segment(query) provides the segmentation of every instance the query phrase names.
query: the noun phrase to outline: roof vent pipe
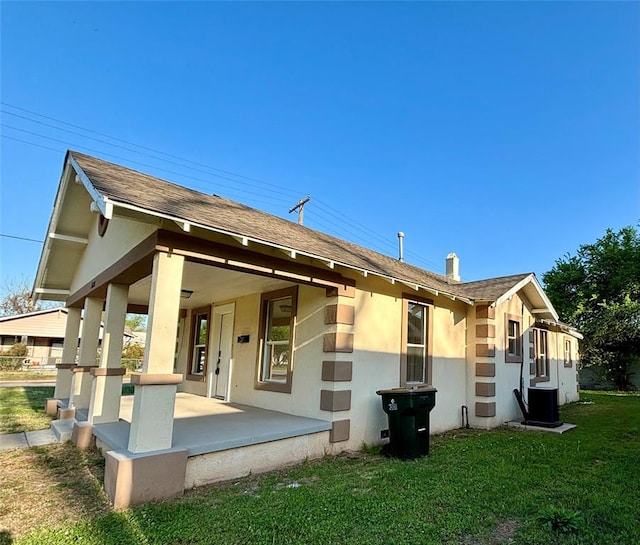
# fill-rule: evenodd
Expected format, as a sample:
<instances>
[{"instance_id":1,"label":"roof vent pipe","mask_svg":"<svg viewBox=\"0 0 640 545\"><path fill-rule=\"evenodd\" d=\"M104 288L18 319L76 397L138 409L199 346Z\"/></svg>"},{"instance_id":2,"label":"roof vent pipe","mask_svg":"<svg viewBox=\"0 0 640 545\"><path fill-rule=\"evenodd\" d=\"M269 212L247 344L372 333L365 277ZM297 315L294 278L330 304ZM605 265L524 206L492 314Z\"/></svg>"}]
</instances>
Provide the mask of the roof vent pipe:
<instances>
[{"instance_id":1,"label":"roof vent pipe","mask_svg":"<svg viewBox=\"0 0 640 545\"><path fill-rule=\"evenodd\" d=\"M451 279L455 281L460 281L459 270L459 259L456 254L452 252L447 255L446 260L446 276Z\"/></svg>"},{"instance_id":2,"label":"roof vent pipe","mask_svg":"<svg viewBox=\"0 0 640 545\"><path fill-rule=\"evenodd\" d=\"M399 258L398 258L400 262L404 262L403 251L403 243L404 233L402 232L398 232L397 234L399 241Z\"/></svg>"}]
</instances>

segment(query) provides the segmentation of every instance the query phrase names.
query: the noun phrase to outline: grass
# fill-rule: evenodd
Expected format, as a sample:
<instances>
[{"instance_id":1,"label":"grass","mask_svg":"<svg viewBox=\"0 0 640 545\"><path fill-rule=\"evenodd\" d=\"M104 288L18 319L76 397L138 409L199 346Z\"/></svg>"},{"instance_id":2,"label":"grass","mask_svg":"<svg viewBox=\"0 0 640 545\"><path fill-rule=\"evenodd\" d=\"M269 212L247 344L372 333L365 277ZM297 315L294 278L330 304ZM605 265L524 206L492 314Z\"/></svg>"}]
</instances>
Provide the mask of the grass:
<instances>
[{"instance_id":1,"label":"grass","mask_svg":"<svg viewBox=\"0 0 640 545\"><path fill-rule=\"evenodd\" d=\"M45 414L45 400L53 395L54 387L31 386L29 387L22 387L0 388L0 433L4 434L38 430L49 427L52 417Z\"/></svg>"},{"instance_id":2,"label":"grass","mask_svg":"<svg viewBox=\"0 0 640 545\"><path fill-rule=\"evenodd\" d=\"M26 387L0 387L0 434L16 433L44 429L49 427L53 417L45 414L45 400L53 396L54 387L42 386L30 386ZM130 384L122 384L122 395L132 395L135 387Z\"/></svg>"},{"instance_id":3,"label":"grass","mask_svg":"<svg viewBox=\"0 0 640 545\"><path fill-rule=\"evenodd\" d=\"M15 545L78 543L83 544L308 544L442 544L487 545L496 543L533 544L597 544L640 543L640 396L590 392L582 395L582 402L561 408L563 420L578 424L578 429L563 435L502 429L490 431L458 430L432 438L430 458L409 462L385 459L370 451L353 456L329 457L288 470L190 490L180 499L97 516L90 514L41 529L34 518L28 531L7 525L0 514L0 528L7 526L15 537ZM13 498L8 510L29 500L29 492L15 494L11 488L0 482L0 502L7 497ZM74 458L73 466L87 472L90 462ZM0 465L4 468L6 454L0 453ZM84 501L100 495L93 491ZM0 503L0 513L7 508Z\"/></svg>"},{"instance_id":4,"label":"grass","mask_svg":"<svg viewBox=\"0 0 640 545\"><path fill-rule=\"evenodd\" d=\"M0 381L21 381L44 380L51 380L55 381L57 375L57 371L0 371Z\"/></svg>"}]
</instances>

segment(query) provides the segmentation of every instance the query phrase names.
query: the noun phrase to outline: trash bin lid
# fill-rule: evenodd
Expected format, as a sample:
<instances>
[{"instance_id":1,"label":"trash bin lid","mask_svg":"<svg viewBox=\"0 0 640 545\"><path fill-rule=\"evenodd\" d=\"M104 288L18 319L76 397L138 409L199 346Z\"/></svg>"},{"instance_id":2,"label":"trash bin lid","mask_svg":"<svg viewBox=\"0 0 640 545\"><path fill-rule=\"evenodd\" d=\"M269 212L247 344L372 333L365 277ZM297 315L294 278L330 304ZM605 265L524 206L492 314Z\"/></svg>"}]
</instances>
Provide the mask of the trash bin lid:
<instances>
[{"instance_id":1,"label":"trash bin lid","mask_svg":"<svg viewBox=\"0 0 640 545\"><path fill-rule=\"evenodd\" d=\"M384 395L388 394L395 395L419 395L430 392L437 392L436 388L430 385L423 385L419 386L400 387L396 388L386 389L376 391L376 395Z\"/></svg>"}]
</instances>

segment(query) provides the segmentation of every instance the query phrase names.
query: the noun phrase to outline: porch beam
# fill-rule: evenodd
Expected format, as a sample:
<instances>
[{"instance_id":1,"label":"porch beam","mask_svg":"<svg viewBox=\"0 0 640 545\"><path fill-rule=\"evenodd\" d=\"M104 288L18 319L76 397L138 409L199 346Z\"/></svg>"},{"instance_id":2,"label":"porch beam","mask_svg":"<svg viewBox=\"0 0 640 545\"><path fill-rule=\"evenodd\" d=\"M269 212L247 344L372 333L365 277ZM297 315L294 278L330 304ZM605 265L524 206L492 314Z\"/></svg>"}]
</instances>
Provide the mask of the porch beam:
<instances>
[{"instance_id":1,"label":"porch beam","mask_svg":"<svg viewBox=\"0 0 640 545\"><path fill-rule=\"evenodd\" d=\"M67 307L81 307L85 297L97 297L106 298L107 286L110 282L121 284L131 285L150 274L152 270L153 255L157 241L157 234L153 233L112 265L73 293L68 292Z\"/></svg>"},{"instance_id":2,"label":"porch beam","mask_svg":"<svg viewBox=\"0 0 640 545\"><path fill-rule=\"evenodd\" d=\"M322 280L325 286L327 281L334 285L355 285L355 281L345 277L338 272L276 257L209 241L203 241L172 232L161 230L158 234L158 241L155 247L156 251L171 252L178 255L183 255L187 260L245 272L250 272L261 275L290 280L295 276L295 280L312 285L318 285L317 280Z\"/></svg>"}]
</instances>

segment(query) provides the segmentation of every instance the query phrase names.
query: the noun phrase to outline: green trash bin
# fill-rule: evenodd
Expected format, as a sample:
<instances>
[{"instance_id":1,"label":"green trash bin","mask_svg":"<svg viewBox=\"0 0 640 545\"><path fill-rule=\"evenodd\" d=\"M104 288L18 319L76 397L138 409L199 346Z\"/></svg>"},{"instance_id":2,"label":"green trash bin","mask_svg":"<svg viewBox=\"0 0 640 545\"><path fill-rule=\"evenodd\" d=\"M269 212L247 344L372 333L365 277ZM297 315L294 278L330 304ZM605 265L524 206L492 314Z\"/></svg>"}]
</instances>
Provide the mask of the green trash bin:
<instances>
[{"instance_id":1,"label":"green trash bin","mask_svg":"<svg viewBox=\"0 0 640 545\"><path fill-rule=\"evenodd\" d=\"M415 459L429 454L429 445L430 413L435 405L435 395L437 391L433 386L423 386L419 387L397 388L376 391L382 398L383 409L388 416L390 442L383 449L384 454L402 459Z\"/></svg>"}]
</instances>

